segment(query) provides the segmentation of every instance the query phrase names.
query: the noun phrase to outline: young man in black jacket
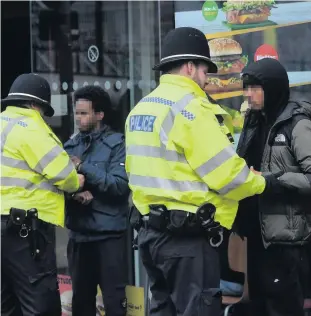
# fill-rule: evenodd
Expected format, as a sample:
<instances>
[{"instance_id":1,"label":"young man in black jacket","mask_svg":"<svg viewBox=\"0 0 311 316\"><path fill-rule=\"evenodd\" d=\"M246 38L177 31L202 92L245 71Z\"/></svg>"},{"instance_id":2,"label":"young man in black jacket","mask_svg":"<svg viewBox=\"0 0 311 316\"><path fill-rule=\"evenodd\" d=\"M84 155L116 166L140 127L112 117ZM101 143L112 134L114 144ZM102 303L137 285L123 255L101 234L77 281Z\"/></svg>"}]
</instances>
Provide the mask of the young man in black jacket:
<instances>
[{"instance_id":1,"label":"young man in black jacket","mask_svg":"<svg viewBox=\"0 0 311 316\"><path fill-rule=\"evenodd\" d=\"M245 199L240 205L236 223L241 233L248 237L248 281L253 316L303 316L303 302L306 295L306 290L311 281L307 271L309 267L307 249L311 236L311 104L307 102L296 103L290 100L289 80L285 69L277 60L266 58L249 65L243 72L244 93L250 107L246 114L244 126L237 149L237 153L246 160L249 166L261 171L263 175L270 174L266 190L262 195Z\"/></svg>"},{"instance_id":2,"label":"young man in black jacket","mask_svg":"<svg viewBox=\"0 0 311 316\"><path fill-rule=\"evenodd\" d=\"M66 227L71 231L68 247L68 259L73 288L72 311L74 316L96 315L96 302L97 286L99 285L103 294L106 316L126 316L125 286L127 281L125 261L126 263L125 234L127 226L127 211L128 207L127 200L129 192L127 176L125 170L125 149L124 136L113 131L110 126L111 114L111 102L108 94L101 88L97 86L87 86L75 91L74 98L77 124L80 132L66 143L64 147L70 156L76 167L77 171L85 176L85 183L83 192L75 194L67 201Z\"/></svg>"}]
</instances>

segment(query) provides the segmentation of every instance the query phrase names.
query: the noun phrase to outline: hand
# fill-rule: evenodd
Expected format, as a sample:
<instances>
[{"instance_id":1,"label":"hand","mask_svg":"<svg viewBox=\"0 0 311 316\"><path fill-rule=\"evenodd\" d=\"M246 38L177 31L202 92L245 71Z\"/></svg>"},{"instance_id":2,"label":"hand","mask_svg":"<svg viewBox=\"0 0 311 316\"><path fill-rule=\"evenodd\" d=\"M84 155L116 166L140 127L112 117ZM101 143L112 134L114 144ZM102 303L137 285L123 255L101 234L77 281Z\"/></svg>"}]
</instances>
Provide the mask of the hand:
<instances>
[{"instance_id":1,"label":"hand","mask_svg":"<svg viewBox=\"0 0 311 316\"><path fill-rule=\"evenodd\" d=\"M83 188L85 182L85 178L84 175L80 174L78 174L79 184L79 189Z\"/></svg>"},{"instance_id":2,"label":"hand","mask_svg":"<svg viewBox=\"0 0 311 316\"><path fill-rule=\"evenodd\" d=\"M70 158L72 162L75 166L76 169L81 163L82 162L81 159L75 156L70 156Z\"/></svg>"},{"instance_id":3,"label":"hand","mask_svg":"<svg viewBox=\"0 0 311 316\"><path fill-rule=\"evenodd\" d=\"M84 205L88 205L93 199L94 198L91 192L89 191L85 191L83 192L82 192L74 194L73 199L80 203Z\"/></svg>"},{"instance_id":4,"label":"hand","mask_svg":"<svg viewBox=\"0 0 311 316\"><path fill-rule=\"evenodd\" d=\"M283 173L282 171L281 171L274 174L272 173L264 173L263 175L266 181L266 185L265 189L263 193L267 194L280 195L287 196L285 195L289 193L287 188L281 184L281 182L277 179L284 174Z\"/></svg>"},{"instance_id":5,"label":"hand","mask_svg":"<svg viewBox=\"0 0 311 316\"><path fill-rule=\"evenodd\" d=\"M256 171L253 167L252 165L250 168L250 172L251 171L256 175L262 175L262 172Z\"/></svg>"}]
</instances>

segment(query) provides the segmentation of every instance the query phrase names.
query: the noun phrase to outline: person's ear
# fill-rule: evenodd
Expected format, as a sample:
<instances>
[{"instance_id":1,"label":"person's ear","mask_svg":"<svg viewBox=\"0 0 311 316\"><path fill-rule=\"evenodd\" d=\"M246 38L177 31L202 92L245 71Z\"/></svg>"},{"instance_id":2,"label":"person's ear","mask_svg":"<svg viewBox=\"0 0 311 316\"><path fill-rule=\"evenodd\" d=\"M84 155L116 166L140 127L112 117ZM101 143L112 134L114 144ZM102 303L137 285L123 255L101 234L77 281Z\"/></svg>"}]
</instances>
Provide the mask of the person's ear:
<instances>
[{"instance_id":1,"label":"person's ear","mask_svg":"<svg viewBox=\"0 0 311 316\"><path fill-rule=\"evenodd\" d=\"M188 74L192 79L196 71L196 67L194 63L191 61L190 60L187 64L188 70Z\"/></svg>"},{"instance_id":2,"label":"person's ear","mask_svg":"<svg viewBox=\"0 0 311 316\"><path fill-rule=\"evenodd\" d=\"M103 120L104 116L105 116L103 111L99 111L101 112L96 112L96 113L97 120L101 120L99 121Z\"/></svg>"}]
</instances>

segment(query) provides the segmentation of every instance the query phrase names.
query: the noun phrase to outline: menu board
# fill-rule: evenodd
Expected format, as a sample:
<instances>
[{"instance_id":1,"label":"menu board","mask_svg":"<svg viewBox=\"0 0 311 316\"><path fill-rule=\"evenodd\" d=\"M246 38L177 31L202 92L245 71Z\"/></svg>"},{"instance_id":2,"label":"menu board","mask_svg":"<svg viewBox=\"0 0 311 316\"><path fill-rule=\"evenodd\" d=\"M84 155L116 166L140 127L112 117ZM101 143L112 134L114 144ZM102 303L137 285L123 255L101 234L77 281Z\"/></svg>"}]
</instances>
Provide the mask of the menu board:
<instances>
[{"instance_id":1,"label":"menu board","mask_svg":"<svg viewBox=\"0 0 311 316\"><path fill-rule=\"evenodd\" d=\"M311 1L303 1L243 0L245 1L229 0L227 1L175 1L175 27L187 26L196 28L204 32L209 43L212 60L217 63L219 70L218 74L209 76L206 92L221 104L239 110L243 109L243 96L241 76L242 69L249 63L264 58L273 58L279 60L286 69L289 77L292 97L311 100Z\"/></svg>"}]
</instances>

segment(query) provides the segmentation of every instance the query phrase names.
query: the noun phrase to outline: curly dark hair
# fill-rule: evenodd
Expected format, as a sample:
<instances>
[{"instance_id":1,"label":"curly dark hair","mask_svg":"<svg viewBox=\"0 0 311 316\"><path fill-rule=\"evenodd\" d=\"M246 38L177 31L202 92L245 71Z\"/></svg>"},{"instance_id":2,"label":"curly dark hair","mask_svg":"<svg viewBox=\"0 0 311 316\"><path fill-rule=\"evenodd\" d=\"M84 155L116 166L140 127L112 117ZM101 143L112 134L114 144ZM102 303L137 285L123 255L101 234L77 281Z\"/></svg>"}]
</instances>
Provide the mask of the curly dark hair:
<instances>
[{"instance_id":1,"label":"curly dark hair","mask_svg":"<svg viewBox=\"0 0 311 316\"><path fill-rule=\"evenodd\" d=\"M90 85L83 87L74 92L74 102L75 102L80 99L84 99L92 102L92 107L95 113L96 112L105 112L110 109L111 109L112 106L110 97L108 93L102 88L98 86L95 86Z\"/></svg>"},{"instance_id":2,"label":"curly dark hair","mask_svg":"<svg viewBox=\"0 0 311 316\"><path fill-rule=\"evenodd\" d=\"M89 85L76 90L73 96L74 103L80 99L84 99L92 102L92 107L95 112L104 112L105 114L102 123L108 125L113 129L116 130L117 114L116 110L113 108L111 100L109 95L104 89L99 86Z\"/></svg>"}]
</instances>

